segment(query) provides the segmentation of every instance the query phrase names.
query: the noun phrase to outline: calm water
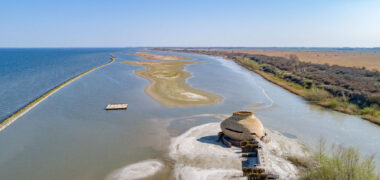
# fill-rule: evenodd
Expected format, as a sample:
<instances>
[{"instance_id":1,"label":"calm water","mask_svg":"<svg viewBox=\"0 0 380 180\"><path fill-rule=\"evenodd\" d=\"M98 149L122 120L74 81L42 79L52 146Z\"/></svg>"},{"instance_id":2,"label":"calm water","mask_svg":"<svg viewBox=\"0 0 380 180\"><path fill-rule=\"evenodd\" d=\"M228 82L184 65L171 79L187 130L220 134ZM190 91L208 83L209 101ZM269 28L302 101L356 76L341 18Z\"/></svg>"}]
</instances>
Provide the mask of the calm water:
<instances>
[{"instance_id":1,"label":"calm water","mask_svg":"<svg viewBox=\"0 0 380 180\"><path fill-rule=\"evenodd\" d=\"M144 93L144 88L149 84L146 80L133 75L133 71L143 68L119 63L123 61L134 61L139 59L135 56L129 55L134 49L113 50L114 55L121 57L116 62L103 68L90 73L65 87L47 99L0 133L0 179L103 179L114 170L129 164L148 159L157 159L167 162L167 148L170 138L179 134L194 126L205 123L220 121L211 114L229 114L235 110L248 109L247 105L258 103L264 104L255 108L255 113L263 122L265 126L298 138L313 147L321 136L331 143L340 143L357 147L365 154L377 153L380 148L380 128L357 117L346 115L312 106L300 98L266 81L259 76L240 67L233 62L205 55L187 55L196 59L194 60L209 63L187 66L185 70L191 72L193 76L186 81L193 87L209 91L223 96L224 100L219 105L188 108L167 108L154 101ZM128 111L103 111L105 105L111 103L129 103ZM159 174L153 179L167 179L171 171L165 171ZM107 52L103 55L98 53L99 64L108 61ZM169 53L171 54L186 55L179 53ZM375 159L380 162L379 155Z\"/></svg>"},{"instance_id":2,"label":"calm water","mask_svg":"<svg viewBox=\"0 0 380 180\"><path fill-rule=\"evenodd\" d=\"M74 76L94 67L109 62L108 55L117 49L33 49L0 49L0 121L42 94Z\"/></svg>"}]
</instances>

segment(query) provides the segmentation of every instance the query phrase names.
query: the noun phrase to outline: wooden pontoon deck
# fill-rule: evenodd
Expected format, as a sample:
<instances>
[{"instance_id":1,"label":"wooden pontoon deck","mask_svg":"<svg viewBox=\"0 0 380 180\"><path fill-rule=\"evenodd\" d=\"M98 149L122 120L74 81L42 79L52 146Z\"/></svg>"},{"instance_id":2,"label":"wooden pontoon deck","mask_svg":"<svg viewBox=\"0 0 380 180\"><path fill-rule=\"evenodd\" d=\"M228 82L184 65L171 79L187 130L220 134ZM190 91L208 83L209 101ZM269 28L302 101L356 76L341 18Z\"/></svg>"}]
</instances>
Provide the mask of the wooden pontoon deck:
<instances>
[{"instance_id":1,"label":"wooden pontoon deck","mask_svg":"<svg viewBox=\"0 0 380 180\"><path fill-rule=\"evenodd\" d=\"M236 146L237 147L241 147L242 149L242 157L246 158L245 159L242 163L243 169L243 174L249 178L247 179L279 179L279 176L277 174L273 174L266 169L267 158L263 148L262 148L261 144L260 139L256 138L252 140L243 142L238 140L232 139L224 135L223 132L219 132L221 133L218 133L218 141L220 141L228 147Z\"/></svg>"},{"instance_id":2,"label":"wooden pontoon deck","mask_svg":"<svg viewBox=\"0 0 380 180\"><path fill-rule=\"evenodd\" d=\"M105 109L106 110L126 110L128 106L128 104L108 104Z\"/></svg>"}]
</instances>

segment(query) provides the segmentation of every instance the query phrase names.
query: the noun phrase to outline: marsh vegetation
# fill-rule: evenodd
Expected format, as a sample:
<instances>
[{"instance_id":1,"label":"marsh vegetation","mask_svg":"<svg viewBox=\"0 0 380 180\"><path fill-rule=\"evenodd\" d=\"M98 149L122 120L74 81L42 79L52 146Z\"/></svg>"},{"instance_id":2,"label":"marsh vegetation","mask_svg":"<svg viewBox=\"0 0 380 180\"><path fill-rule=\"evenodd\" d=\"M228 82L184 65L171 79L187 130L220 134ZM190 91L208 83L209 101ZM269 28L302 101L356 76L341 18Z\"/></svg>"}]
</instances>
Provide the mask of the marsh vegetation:
<instances>
[{"instance_id":1,"label":"marsh vegetation","mask_svg":"<svg viewBox=\"0 0 380 180\"><path fill-rule=\"evenodd\" d=\"M289 58L235 52L227 51L217 51L184 49L170 51L176 51L221 56L233 60L246 68L256 72L268 80L294 93L303 97L313 103L342 112L355 115L359 115L363 118L375 123L380 124L380 72L373 70L367 70L366 68L346 67L336 65L320 64L316 64L300 61L296 55L289 56Z\"/></svg>"}]
</instances>

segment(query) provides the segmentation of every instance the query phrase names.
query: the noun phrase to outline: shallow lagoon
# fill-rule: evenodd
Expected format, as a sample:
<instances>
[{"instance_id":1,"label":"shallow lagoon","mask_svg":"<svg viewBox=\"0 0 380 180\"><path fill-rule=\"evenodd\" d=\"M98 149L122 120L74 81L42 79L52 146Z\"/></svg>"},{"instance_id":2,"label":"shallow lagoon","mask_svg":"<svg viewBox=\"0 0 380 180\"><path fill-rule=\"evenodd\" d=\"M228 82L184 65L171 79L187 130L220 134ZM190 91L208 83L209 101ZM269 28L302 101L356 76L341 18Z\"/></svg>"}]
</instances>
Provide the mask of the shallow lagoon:
<instances>
[{"instance_id":1,"label":"shallow lagoon","mask_svg":"<svg viewBox=\"0 0 380 180\"><path fill-rule=\"evenodd\" d=\"M143 68L119 63L123 61L133 61L138 60L137 56L128 55L136 50L126 49L113 54L120 58L115 63L90 73L68 85L47 99L0 133L0 172L2 179L103 179L114 170L139 161L150 159L158 159L170 165L167 153L170 137L176 136L194 126L205 123L219 121L214 115L229 114L234 111L244 109L254 109L256 116L260 118L265 126L285 133L289 136L296 137L311 146L315 146L321 136L331 143L341 143L358 147L363 153L368 154L376 153L380 147L380 127L364 121L357 117L342 114L310 105L302 99L265 80L258 75L248 71L231 61L209 56L163 52L165 53L189 56L200 62L207 62L208 64L186 66L185 70L191 72L193 76L186 81L193 87L223 96L223 100L219 105L185 108L168 108L160 105L144 93L144 89L149 83L144 79L134 75L134 70ZM128 111L103 111L105 105L111 103L129 103ZM154 179L166 179L170 174L170 167L157 175ZM257 103L262 105L251 108L246 106ZM380 157L376 156L376 161L380 168Z\"/></svg>"}]
</instances>

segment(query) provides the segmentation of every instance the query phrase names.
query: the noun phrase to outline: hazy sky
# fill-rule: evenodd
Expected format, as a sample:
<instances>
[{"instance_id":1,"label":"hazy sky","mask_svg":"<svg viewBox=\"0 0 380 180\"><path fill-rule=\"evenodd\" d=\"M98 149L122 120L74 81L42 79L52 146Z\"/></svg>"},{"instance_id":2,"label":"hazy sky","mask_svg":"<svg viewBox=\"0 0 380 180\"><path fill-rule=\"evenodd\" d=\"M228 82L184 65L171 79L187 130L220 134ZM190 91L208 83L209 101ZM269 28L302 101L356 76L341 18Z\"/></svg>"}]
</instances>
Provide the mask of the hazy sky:
<instances>
[{"instance_id":1,"label":"hazy sky","mask_svg":"<svg viewBox=\"0 0 380 180\"><path fill-rule=\"evenodd\" d=\"M59 1L49 0L0 0L0 47L116 47L139 46L272 46L287 46L362 47L380 47L380 0L280 0L276 1L268 0L175 0L171 1L157 0L102 0L63 0Z\"/></svg>"}]
</instances>

